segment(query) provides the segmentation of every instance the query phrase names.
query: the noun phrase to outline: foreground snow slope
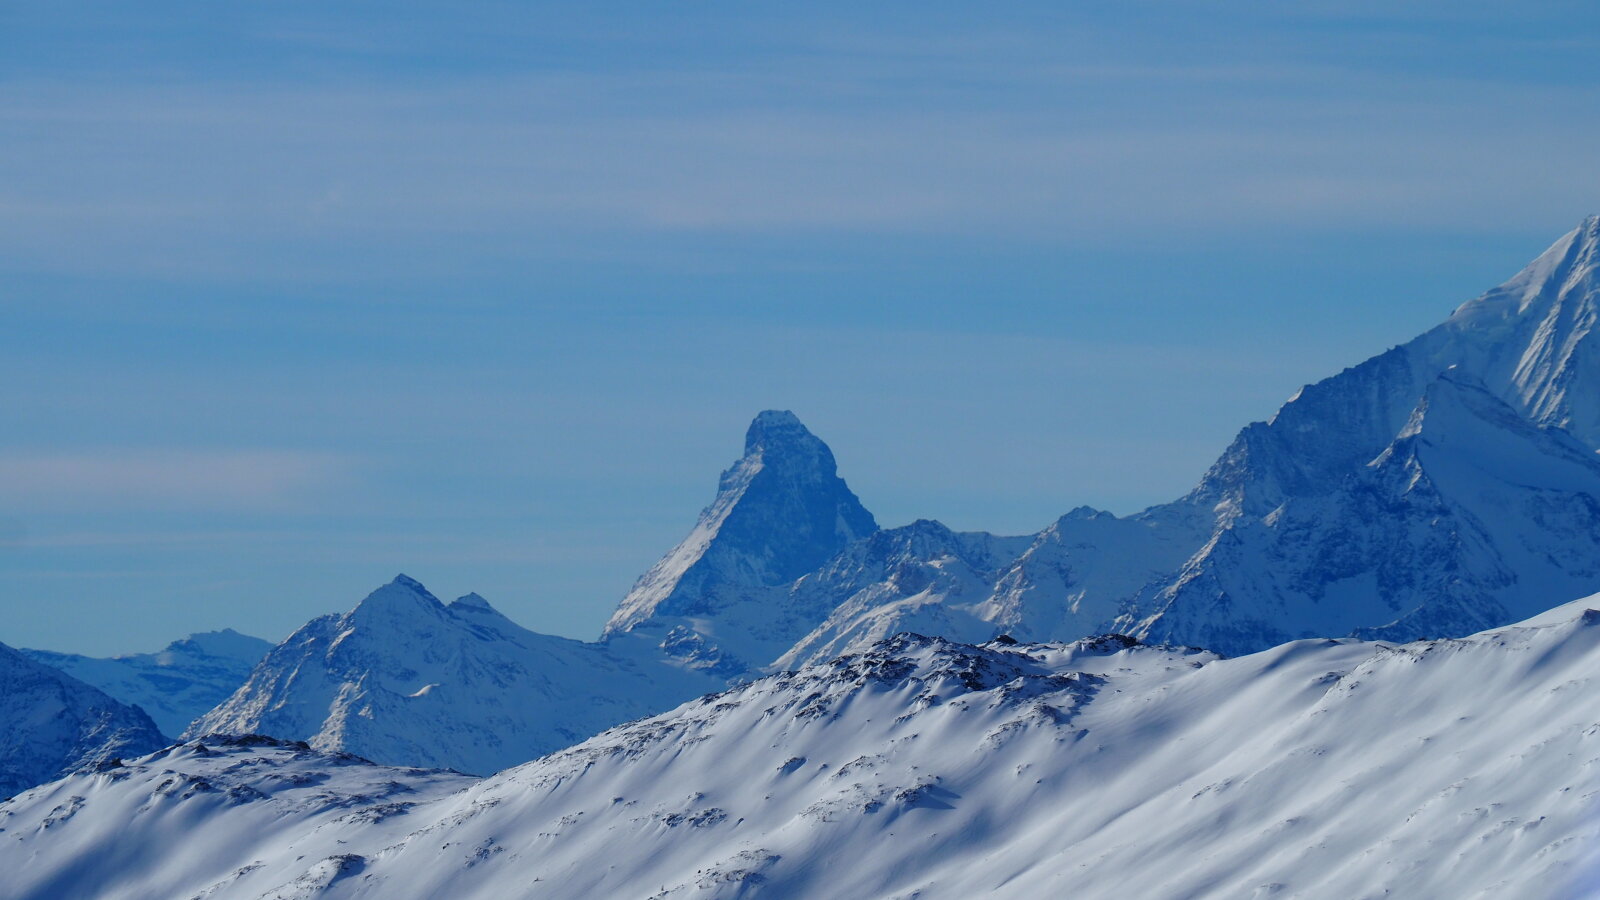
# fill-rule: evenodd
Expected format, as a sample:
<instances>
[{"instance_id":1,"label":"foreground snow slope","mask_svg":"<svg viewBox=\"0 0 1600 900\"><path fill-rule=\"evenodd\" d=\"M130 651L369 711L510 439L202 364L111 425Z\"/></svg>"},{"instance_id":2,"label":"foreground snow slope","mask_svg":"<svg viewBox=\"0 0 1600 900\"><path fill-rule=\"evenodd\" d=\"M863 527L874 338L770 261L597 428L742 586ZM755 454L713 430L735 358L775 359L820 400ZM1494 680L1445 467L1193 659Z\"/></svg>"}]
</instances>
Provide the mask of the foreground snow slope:
<instances>
[{"instance_id":1,"label":"foreground snow slope","mask_svg":"<svg viewBox=\"0 0 1600 900\"><path fill-rule=\"evenodd\" d=\"M25 656L63 671L84 682L93 685L119 701L143 708L166 734L181 734L192 721L229 697L245 682L255 664L274 646L270 642L226 629L214 632L198 633L170 643L163 651L102 658L30 649L21 650Z\"/></svg>"},{"instance_id":2,"label":"foreground snow slope","mask_svg":"<svg viewBox=\"0 0 1600 900\"><path fill-rule=\"evenodd\" d=\"M0 644L0 798L71 772L122 755L142 755L168 743L143 710L121 704L104 693L53 668L34 661L4 644Z\"/></svg>"},{"instance_id":3,"label":"foreground snow slope","mask_svg":"<svg viewBox=\"0 0 1600 900\"><path fill-rule=\"evenodd\" d=\"M257 736L190 742L29 792L0 807L0 855L7 857L0 891L5 897L72 898L208 898L235 897L309 898L352 872L352 863L338 854L336 832L358 828L382 832L385 822L420 803L452 794L475 781L469 776L435 770L385 768L349 755L314 752L306 746ZM309 838L332 844L328 859L295 861L294 848ZM287 867L297 870L280 884L240 891L238 882L256 883ZM45 849L45 858L23 862L30 848Z\"/></svg>"},{"instance_id":4,"label":"foreground snow slope","mask_svg":"<svg viewBox=\"0 0 1600 900\"><path fill-rule=\"evenodd\" d=\"M360 801L340 787L352 763L303 754L290 772L310 789L299 806L271 805L270 777L284 765L253 747L179 751L109 773L74 776L0 804L0 863L15 897L407 898L754 897L768 898L1175 897L1580 897L1600 891L1600 726L1590 702L1600 679L1600 597L1464 639L1395 645L1344 640L1300 641L1241 658L1143 646L1116 636L1063 645L963 645L903 634L856 655L773 676L613 730L573 748L439 797L440 775L364 768Z\"/></svg>"}]
</instances>

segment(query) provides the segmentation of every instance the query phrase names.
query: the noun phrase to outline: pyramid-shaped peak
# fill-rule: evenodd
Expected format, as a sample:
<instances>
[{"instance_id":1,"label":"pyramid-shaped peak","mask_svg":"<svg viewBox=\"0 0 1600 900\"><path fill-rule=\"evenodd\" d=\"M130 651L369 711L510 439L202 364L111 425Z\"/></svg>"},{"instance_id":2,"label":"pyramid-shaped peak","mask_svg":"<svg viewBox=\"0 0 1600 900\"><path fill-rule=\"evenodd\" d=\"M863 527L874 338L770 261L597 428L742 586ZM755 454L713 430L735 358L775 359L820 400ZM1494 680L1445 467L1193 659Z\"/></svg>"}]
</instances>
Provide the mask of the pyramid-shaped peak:
<instances>
[{"instance_id":1,"label":"pyramid-shaped peak","mask_svg":"<svg viewBox=\"0 0 1600 900\"><path fill-rule=\"evenodd\" d=\"M769 451L788 452L792 451L805 452L827 451L826 445L808 430L793 412L786 410L766 410L758 414L750 424L745 437L745 456Z\"/></svg>"},{"instance_id":2,"label":"pyramid-shaped peak","mask_svg":"<svg viewBox=\"0 0 1600 900\"><path fill-rule=\"evenodd\" d=\"M1457 365L1451 365L1428 385L1406 431L1410 432L1426 427L1424 423L1430 420L1436 421L1443 416L1465 414L1532 428L1506 404L1488 390L1483 382Z\"/></svg>"},{"instance_id":3,"label":"pyramid-shaped peak","mask_svg":"<svg viewBox=\"0 0 1600 900\"><path fill-rule=\"evenodd\" d=\"M717 494L686 538L640 578L608 623L603 638L647 624L664 635L680 625L697 630L725 609L739 606L816 569L847 545L878 530L877 523L838 474L836 462L828 446L808 430L790 410L766 410L757 415L747 430L744 455L720 475ZM722 628L717 645L730 654L742 626ZM766 662L770 648L763 646L759 653L739 656L746 664ZM739 612L742 621L755 622L777 613Z\"/></svg>"},{"instance_id":4,"label":"pyramid-shaped peak","mask_svg":"<svg viewBox=\"0 0 1600 900\"><path fill-rule=\"evenodd\" d=\"M1436 439L1442 435L1458 437L1486 424L1512 431L1534 431L1537 426L1527 421L1488 389L1481 380L1459 366L1452 365L1428 384L1404 427L1396 436L1397 443L1420 436L1427 440Z\"/></svg>"},{"instance_id":5,"label":"pyramid-shaped peak","mask_svg":"<svg viewBox=\"0 0 1600 900\"><path fill-rule=\"evenodd\" d=\"M431 596L425 587L419 582L403 573L399 573L384 587L395 587L402 588Z\"/></svg>"},{"instance_id":6,"label":"pyramid-shaped peak","mask_svg":"<svg viewBox=\"0 0 1600 900\"><path fill-rule=\"evenodd\" d=\"M1116 518L1112 513L1086 505L1081 505L1072 509L1057 519L1057 525L1064 523L1076 521L1085 521L1106 518Z\"/></svg>"}]
</instances>

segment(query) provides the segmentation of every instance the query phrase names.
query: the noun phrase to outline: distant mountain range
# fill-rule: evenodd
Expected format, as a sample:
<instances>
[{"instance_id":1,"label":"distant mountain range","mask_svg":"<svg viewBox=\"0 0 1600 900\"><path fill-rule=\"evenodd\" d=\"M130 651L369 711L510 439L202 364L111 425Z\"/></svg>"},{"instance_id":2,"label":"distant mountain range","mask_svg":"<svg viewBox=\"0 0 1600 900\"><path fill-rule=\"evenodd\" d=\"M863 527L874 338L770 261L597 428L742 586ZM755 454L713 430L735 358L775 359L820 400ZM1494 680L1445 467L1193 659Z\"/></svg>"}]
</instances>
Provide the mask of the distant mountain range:
<instances>
[{"instance_id":1,"label":"distant mountain range","mask_svg":"<svg viewBox=\"0 0 1600 900\"><path fill-rule=\"evenodd\" d=\"M832 455L787 413L762 413L751 434L782 420L784 440L751 441L689 538L646 575L614 616L603 639L642 635L679 663L734 676L819 661L905 630L977 642L1003 633L1034 640L1068 640L1108 631L1240 655L1303 637L1361 635L1397 640L1462 635L1532 615L1556 597L1579 597L1600 589L1600 334L1600 217L1591 217L1505 284L1462 306L1444 325L1298 393L1270 421L1247 426L1189 495L1124 518L1080 507L1036 535L1017 538L955 533L933 521L863 535L872 521L835 474ZM784 472L760 495L743 490L745 473ZM832 550L822 563L786 581L796 568ZM821 528L828 509L836 512L836 528ZM757 532L729 523L764 522Z\"/></svg>"},{"instance_id":2,"label":"distant mountain range","mask_svg":"<svg viewBox=\"0 0 1600 900\"><path fill-rule=\"evenodd\" d=\"M275 646L269 642L227 629L215 632L197 633L171 643L163 651L104 658L26 649L20 651L33 660L55 667L127 704L139 706L148 713L165 734L180 735L192 721L225 700L245 682L254 666Z\"/></svg>"},{"instance_id":3,"label":"distant mountain range","mask_svg":"<svg viewBox=\"0 0 1600 900\"><path fill-rule=\"evenodd\" d=\"M122 700L154 708L167 724L196 713L186 734L259 731L385 762L447 767L482 775L567 746L603 729L705 693L867 649L901 632L979 644L1004 635L1027 641L1071 641L1111 631L1152 643L1198 646L1228 656L1248 654L1301 638L1352 637L1393 641L1464 636L1531 616L1556 602L1600 592L1600 338L1600 218L1589 218L1508 282L1463 306L1438 328L1296 393L1270 421L1247 425L1189 495L1126 517L1079 507L1033 536L957 533L932 520L883 530L841 478L832 451L787 410L762 412L689 536L640 579L594 644L540 635L518 627L473 594L447 605L403 575L345 614L318 618L262 657L250 643L225 653L168 650L169 663L121 661L111 677L100 662L47 657ZM199 710L206 697L227 697L209 711ZM241 659L260 657L246 678Z\"/></svg>"}]
</instances>

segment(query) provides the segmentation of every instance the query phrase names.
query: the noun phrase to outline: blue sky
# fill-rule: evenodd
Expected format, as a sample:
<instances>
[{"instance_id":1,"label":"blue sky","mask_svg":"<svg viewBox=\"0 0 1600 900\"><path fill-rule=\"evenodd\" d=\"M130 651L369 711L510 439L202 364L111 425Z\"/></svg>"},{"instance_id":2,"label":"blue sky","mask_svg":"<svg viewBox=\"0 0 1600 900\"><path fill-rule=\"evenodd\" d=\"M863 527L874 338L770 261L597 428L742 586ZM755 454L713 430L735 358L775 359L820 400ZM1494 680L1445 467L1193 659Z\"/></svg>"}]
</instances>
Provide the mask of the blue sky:
<instances>
[{"instance_id":1,"label":"blue sky","mask_svg":"<svg viewBox=\"0 0 1600 900\"><path fill-rule=\"evenodd\" d=\"M276 639L405 570L447 597L475 589L530 628L590 638L632 580L688 530L757 410L790 407L835 449L844 475L885 525L933 516L961 528L1031 532L1081 502L1124 513L1183 493L1244 422L1266 416L1297 388L1420 332L1514 270L1600 205L1600 14L1592 3L1388 3L863 4L156 3L11 4L0 15L0 459L0 642L99 653L152 649L188 631L228 626Z\"/></svg>"}]
</instances>

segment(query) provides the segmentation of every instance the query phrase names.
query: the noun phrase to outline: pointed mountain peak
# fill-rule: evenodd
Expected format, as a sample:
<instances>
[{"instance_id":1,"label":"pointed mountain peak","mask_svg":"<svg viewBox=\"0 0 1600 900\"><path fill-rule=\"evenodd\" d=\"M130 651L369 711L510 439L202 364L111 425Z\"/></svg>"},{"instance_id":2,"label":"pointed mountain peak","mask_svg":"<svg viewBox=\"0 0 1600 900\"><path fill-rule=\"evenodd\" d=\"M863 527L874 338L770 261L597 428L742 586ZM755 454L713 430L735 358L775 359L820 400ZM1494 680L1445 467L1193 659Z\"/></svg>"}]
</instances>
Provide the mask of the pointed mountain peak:
<instances>
[{"instance_id":1,"label":"pointed mountain peak","mask_svg":"<svg viewBox=\"0 0 1600 900\"><path fill-rule=\"evenodd\" d=\"M373 591L351 612L351 616L378 614L404 615L419 612L435 613L444 609L444 605L420 583L401 573L387 584Z\"/></svg>"},{"instance_id":2,"label":"pointed mountain peak","mask_svg":"<svg viewBox=\"0 0 1600 900\"><path fill-rule=\"evenodd\" d=\"M448 607L453 610L464 609L487 611L496 611L487 600L475 592L471 592L453 601Z\"/></svg>"},{"instance_id":3,"label":"pointed mountain peak","mask_svg":"<svg viewBox=\"0 0 1600 900\"><path fill-rule=\"evenodd\" d=\"M690 616L700 621L760 590L782 586L817 568L846 545L879 530L876 522L838 475L833 452L789 411L767 410L756 416L747 430L743 456L721 475L717 494L688 536L638 581L606 626L603 638L651 622L665 632L679 624L666 619Z\"/></svg>"},{"instance_id":4,"label":"pointed mountain peak","mask_svg":"<svg viewBox=\"0 0 1600 900\"><path fill-rule=\"evenodd\" d=\"M403 573L398 573L386 587L401 587L418 593L431 595L421 583Z\"/></svg>"},{"instance_id":5,"label":"pointed mountain peak","mask_svg":"<svg viewBox=\"0 0 1600 900\"><path fill-rule=\"evenodd\" d=\"M1588 217L1576 228L1560 238L1507 282L1458 308L1449 321L1459 327L1473 328L1489 326L1498 321L1514 319L1530 313L1542 314L1547 306L1573 296L1592 300L1596 289L1595 276L1600 264L1600 214Z\"/></svg>"},{"instance_id":6,"label":"pointed mountain peak","mask_svg":"<svg viewBox=\"0 0 1600 900\"><path fill-rule=\"evenodd\" d=\"M1491 393L1482 381L1456 366L1450 366L1429 384L1406 425L1397 436L1399 440L1425 433L1432 434L1441 430L1455 427L1464 420L1486 420L1509 428L1532 429L1532 424L1526 422L1502 401Z\"/></svg>"},{"instance_id":7,"label":"pointed mountain peak","mask_svg":"<svg viewBox=\"0 0 1600 900\"><path fill-rule=\"evenodd\" d=\"M1056 525L1076 521L1085 521L1106 518L1116 518L1112 513L1086 505L1079 505L1057 519Z\"/></svg>"},{"instance_id":8,"label":"pointed mountain peak","mask_svg":"<svg viewBox=\"0 0 1600 900\"><path fill-rule=\"evenodd\" d=\"M826 455L831 462L831 452L823 442L810 432L793 412L786 410L768 410L757 414L745 433L744 456L749 457L755 455L786 454Z\"/></svg>"}]
</instances>

